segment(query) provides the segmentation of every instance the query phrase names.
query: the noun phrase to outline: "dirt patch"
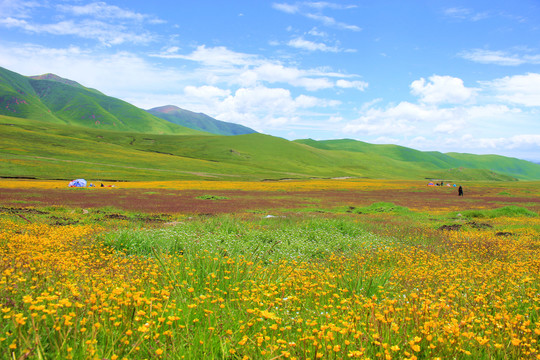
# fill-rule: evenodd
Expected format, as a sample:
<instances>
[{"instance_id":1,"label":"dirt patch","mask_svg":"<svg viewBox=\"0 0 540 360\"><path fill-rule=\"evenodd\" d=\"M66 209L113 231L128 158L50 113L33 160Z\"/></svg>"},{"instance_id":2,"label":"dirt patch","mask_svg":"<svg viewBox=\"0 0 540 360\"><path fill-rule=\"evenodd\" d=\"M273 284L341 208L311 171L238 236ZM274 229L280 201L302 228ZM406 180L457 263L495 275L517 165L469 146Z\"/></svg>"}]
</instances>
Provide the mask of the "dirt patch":
<instances>
[{"instance_id":1,"label":"dirt patch","mask_svg":"<svg viewBox=\"0 0 540 360\"><path fill-rule=\"evenodd\" d=\"M467 222L466 225L468 225L472 227L472 228L479 229L489 229L493 228L493 226L489 224L485 223L478 223L473 221L471 222Z\"/></svg>"},{"instance_id":2,"label":"dirt patch","mask_svg":"<svg viewBox=\"0 0 540 360\"><path fill-rule=\"evenodd\" d=\"M5 212L15 214L21 213L32 214L48 214L48 212L43 211L31 208L20 208L4 207L0 207L0 213Z\"/></svg>"},{"instance_id":3,"label":"dirt patch","mask_svg":"<svg viewBox=\"0 0 540 360\"><path fill-rule=\"evenodd\" d=\"M462 225L458 224L454 224L450 225L442 225L442 226L438 228L438 230L447 231L458 231L461 229Z\"/></svg>"},{"instance_id":4,"label":"dirt patch","mask_svg":"<svg viewBox=\"0 0 540 360\"><path fill-rule=\"evenodd\" d=\"M121 220L129 220L129 218L127 216L119 214L108 214L104 216L104 217L108 219Z\"/></svg>"},{"instance_id":5,"label":"dirt patch","mask_svg":"<svg viewBox=\"0 0 540 360\"><path fill-rule=\"evenodd\" d=\"M51 216L49 219L52 221L52 225L59 226L66 226L78 224L80 222L77 220L69 219L55 216Z\"/></svg>"},{"instance_id":6,"label":"dirt patch","mask_svg":"<svg viewBox=\"0 0 540 360\"><path fill-rule=\"evenodd\" d=\"M507 237L513 235L513 233L509 232L499 232L495 233L496 236L500 236Z\"/></svg>"}]
</instances>

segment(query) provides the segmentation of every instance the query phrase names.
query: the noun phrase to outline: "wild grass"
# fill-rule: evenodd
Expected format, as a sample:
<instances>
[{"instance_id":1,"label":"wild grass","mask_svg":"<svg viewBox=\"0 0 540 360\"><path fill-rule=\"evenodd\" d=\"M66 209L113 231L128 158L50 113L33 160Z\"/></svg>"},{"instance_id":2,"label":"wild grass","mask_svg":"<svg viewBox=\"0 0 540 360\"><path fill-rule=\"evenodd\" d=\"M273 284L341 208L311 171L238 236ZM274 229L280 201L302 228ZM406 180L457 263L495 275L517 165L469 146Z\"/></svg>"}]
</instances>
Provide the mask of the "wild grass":
<instances>
[{"instance_id":1,"label":"wild grass","mask_svg":"<svg viewBox=\"0 0 540 360\"><path fill-rule=\"evenodd\" d=\"M507 206L495 209L483 210L470 210L459 212L464 216L470 218L485 218L510 217L519 217L523 216L530 217L535 217L539 215L535 212L527 209L523 207L517 206Z\"/></svg>"},{"instance_id":2,"label":"wild grass","mask_svg":"<svg viewBox=\"0 0 540 360\"><path fill-rule=\"evenodd\" d=\"M125 219L143 218L143 214L116 213L110 208L105 214L118 214L100 226L88 222L71 225L51 225L38 218L81 213L50 208L26 221L14 216L2 216L0 230L0 312L0 358L135 359L153 358L180 359L222 358L227 359L311 359L324 358L419 359L423 358L462 359L537 358L540 333L540 277L538 216L503 216L489 219L495 228L448 232L417 225L414 221L428 215L406 216L386 211L325 217L312 215L264 217L228 215L196 218L180 217L171 226L150 228ZM511 236L495 236L500 229L512 229ZM388 209L394 206L377 204L371 209ZM88 214L97 220L104 213Z\"/></svg>"}]
</instances>

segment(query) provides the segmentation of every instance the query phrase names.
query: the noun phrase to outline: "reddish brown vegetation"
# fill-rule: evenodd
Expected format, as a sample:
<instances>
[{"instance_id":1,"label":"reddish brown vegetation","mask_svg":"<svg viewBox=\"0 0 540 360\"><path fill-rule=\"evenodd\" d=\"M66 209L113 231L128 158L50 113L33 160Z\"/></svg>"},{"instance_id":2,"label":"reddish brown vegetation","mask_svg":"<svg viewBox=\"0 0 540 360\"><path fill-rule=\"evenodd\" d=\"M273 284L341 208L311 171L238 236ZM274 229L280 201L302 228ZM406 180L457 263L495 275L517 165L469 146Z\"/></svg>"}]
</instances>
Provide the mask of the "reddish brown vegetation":
<instances>
[{"instance_id":1,"label":"reddish brown vegetation","mask_svg":"<svg viewBox=\"0 0 540 360\"><path fill-rule=\"evenodd\" d=\"M282 209L328 209L341 206L362 207L377 202L391 202L398 205L421 211L481 209L523 204L535 211L540 211L540 199L536 197L513 197L496 195L494 191L477 188L468 189L464 197L457 197L457 190L449 188L419 190L415 189L361 191L357 190L286 191L201 190L139 189L107 189L97 188L87 189L5 189L0 189L0 204L7 206L27 207L52 205L85 208L102 207L109 206L125 210L155 213L212 214L225 213L236 213L248 211L278 211ZM228 199L216 200L196 199L202 195L212 195L225 197Z\"/></svg>"}]
</instances>

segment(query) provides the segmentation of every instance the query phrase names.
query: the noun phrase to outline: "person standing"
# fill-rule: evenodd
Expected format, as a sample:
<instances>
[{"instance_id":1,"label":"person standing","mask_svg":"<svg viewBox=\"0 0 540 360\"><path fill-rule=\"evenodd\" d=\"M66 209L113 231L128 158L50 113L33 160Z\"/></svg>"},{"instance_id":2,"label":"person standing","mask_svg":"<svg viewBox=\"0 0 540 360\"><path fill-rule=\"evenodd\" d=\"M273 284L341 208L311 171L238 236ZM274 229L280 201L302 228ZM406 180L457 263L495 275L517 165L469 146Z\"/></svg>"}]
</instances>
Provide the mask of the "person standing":
<instances>
[{"instance_id":1,"label":"person standing","mask_svg":"<svg viewBox=\"0 0 540 360\"><path fill-rule=\"evenodd\" d=\"M464 194L463 195L463 190L462 186L459 186L458 191L458 196L463 196Z\"/></svg>"}]
</instances>

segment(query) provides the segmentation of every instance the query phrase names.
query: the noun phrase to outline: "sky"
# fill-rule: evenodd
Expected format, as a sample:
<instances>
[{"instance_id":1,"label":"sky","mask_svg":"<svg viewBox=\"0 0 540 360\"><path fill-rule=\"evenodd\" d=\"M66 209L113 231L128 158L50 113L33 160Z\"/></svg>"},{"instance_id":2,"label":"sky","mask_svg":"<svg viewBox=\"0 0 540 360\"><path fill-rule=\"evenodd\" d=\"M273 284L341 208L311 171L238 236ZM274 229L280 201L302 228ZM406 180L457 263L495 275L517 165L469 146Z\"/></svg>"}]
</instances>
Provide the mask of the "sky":
<instances>
[{"instance_id":1,"label":"sky","mask_svg":"<svg viewBox=\"0 0 540 360\"><path fill-rule=\"evenodd\" d=\"M145 109L169 105L207 114L219 120L241 124L263 133L291 140L309 138L320 140L349 138L376 144L397 144L425 151L460 152L479 154L496 154L540 162L540 1L536 0L462 0L298 1L120 0L90 1L68 0L0 0L0 66L24 75L53 73Z\"/></svg>"}]
</instances>

